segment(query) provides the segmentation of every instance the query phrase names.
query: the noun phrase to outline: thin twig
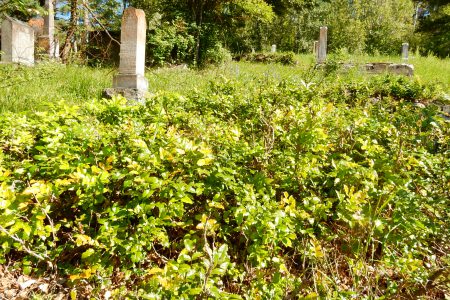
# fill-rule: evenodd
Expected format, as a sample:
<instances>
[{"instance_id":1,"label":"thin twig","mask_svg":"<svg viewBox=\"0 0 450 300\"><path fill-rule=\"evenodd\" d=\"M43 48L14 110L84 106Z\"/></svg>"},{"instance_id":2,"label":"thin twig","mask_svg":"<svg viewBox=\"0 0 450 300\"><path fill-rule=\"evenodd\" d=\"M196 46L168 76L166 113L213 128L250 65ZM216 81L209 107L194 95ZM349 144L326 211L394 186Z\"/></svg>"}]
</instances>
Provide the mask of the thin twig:
<instances>
[{"instance_id":1,"label":"thin twig","mask_svg":"<svg viewBox=\"0 0 450 300\"><path fill-rule=\"evenodd\" d=\"M25 242L16 235L11 235L5 228L0 225L0 231L1 231L15 241L21 244L22 247L25 252L34 257L42 261L44 261L48 264L50 268L53 268L53 265L50 258L46 255L43 256L35 252L28 248Z\"/></svg>"},{"instance_id":2,"label":"thin twig","mask_svg":"<svg viewBox=\"0 0 450 300\"><path fill-rule=\"evenodd\" d=\"M104 25L101 23L95 14L91 9L86 2L83 2L83 5L88 11L92 16L94 19L102 28L106 33L111 40L115 42L116 42L120 47L121 43L111 36L111 35Z\"/></svg>"},{"instance_id":3,"label":"thin twig","mask_svg":"<svg viewBox=\"0 0 450 300\"><path fill-rule=\"evenodd\" d=\"M208 228L207 227L210 217L209 215L205 222L204 227L203 237L204 239L204 249L207 254L209 261L209 265L207 271L206 271L202 289L202 296L206 296L210 293L207 289L207 283L212 271L214 267L214 259L213 254L214 256L215 249L214 242L215 244L214 231L213 234L213 238L212 249L209 245L207 238L207 232ZM208 247L209 249L211 251L208 251Z\"/></svg>"},{"instance_id":4,"label":"thin twig","mask_svg":"<svg viewBox=\"0 0 450 300\"><path fill-rule=\"evenodd\" d=\"M155 247L153 246L155 245L152 245L152 249L153 249L155 253L158 257L159 258L166 264L169 261L168 258L158 253Z\"/></svg>"}]
</instances>

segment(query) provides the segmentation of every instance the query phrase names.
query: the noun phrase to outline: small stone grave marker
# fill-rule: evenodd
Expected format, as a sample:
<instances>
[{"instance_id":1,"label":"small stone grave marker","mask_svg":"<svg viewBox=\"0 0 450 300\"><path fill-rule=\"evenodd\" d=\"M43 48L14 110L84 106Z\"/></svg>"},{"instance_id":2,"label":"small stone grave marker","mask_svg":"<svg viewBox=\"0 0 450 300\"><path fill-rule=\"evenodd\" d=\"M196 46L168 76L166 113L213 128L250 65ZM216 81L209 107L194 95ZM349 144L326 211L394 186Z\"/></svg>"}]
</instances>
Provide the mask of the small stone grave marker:
<instances>
[{"instance_id":1,"label":"small stone grave marker","mask_svg":"<svg viewBox=\"0 0 450 300\"><path fill-rule=\"evenodd\" d=\"M274 43L271 47L271 53L276 53L277 47Z\"/></svg>"},{"instance_id":2,"label":"small stone grave marker","mask_svg":"<svg viewBox=\"0 0 450 300\"><path fill-rule=\"evenodd\" d=\"M408 60L409 56L409 44L407 43L403 43L402 46L402 59L404 60Z\"/></svg>"}]
</instances>

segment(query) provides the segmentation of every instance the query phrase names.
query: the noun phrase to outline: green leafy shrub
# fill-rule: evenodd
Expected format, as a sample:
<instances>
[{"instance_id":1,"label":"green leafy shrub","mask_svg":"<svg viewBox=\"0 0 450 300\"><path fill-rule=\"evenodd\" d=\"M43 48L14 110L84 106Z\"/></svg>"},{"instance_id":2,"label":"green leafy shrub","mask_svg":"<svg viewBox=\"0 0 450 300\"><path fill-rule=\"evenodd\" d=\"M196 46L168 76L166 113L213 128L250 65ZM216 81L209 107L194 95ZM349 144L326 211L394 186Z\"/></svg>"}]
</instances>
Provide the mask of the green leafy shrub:
<instances>
[{"instance_id":1,"label":"green leafy shrub","mask_svg":"<svg viewBox=\"0 0 450 300\"><path fill-rule=\"evenodd\" d=\"M429 99L433 97L432 92L433 88L427 88L418 81L416 80L411 80L401 76L387 76L385 77L377 77L373 82L375 93L384 96L390 96L396 99L402 99L412 101L425 99Z\"/></svg>"},{"instance_id":2,"label":"green leafy shrub","mask_svg":"<svg viewBox=\"0 0 450 300\"><path fill-rule=\"evenodd\" d=\"M195 46L195 40L191 26L181 19L177 19L171 23L164 22L155 28L152 33L148 35L147 47L148 53L148 63L151 65L161 66L165 64L178 64L192 61L194 56L193 54Z\"/></svg>"},{"instance_id":3,"label":"green leafy shrub","mask_svg":"<svg viewBox=\"0 0 450 300\"><path fill-rule=\"evenodd\" d=\"M206 50L205 58L204 59L206 64L219 65L229 62L233 59L232 58L230 51L226 49L219 43L218 43L212 48L210 48Z\"/></svg>"},{"instance_id":4,"label":"green leafy shrub","mask_svg":"<svg viewBox=\"0 0 450 300\"><path fill-rule=\"evenodd\" d=\"M276 52L274 53L252 53L244 56L243 59L250 62L269 63L279 63L285 65L294 65L296 64L295 55L293 52L289 52L283 53Z\"/></svg>"},{"instance_id":5,"label":"green leafy shrub","mask_svg":"<svg viewBox=\"0 0 450 300\"><path fill-rule=\"evenodd\" d=\"M161 93L149 98L145 105L127 105L125 99L95 100L78 107L56 104L47 111L31 115L3 114L0 118L0 263L14 265L26 274L58 274L65 286L86 296L101 295L107 289L114 298L187 299L279 299L293 297L350 298L393 298L402 295L440 297L448 292L449 235L450 127L433 107L419 108L386 88L414 84L394 77L376 77L371 82L348 82L333 78L308 82L268 80L251 84L222 78L213 81L205 91L183 96L171 93ZM387 94L375 101L377 80L384 80Z\"/></svg>"}]
</instances>

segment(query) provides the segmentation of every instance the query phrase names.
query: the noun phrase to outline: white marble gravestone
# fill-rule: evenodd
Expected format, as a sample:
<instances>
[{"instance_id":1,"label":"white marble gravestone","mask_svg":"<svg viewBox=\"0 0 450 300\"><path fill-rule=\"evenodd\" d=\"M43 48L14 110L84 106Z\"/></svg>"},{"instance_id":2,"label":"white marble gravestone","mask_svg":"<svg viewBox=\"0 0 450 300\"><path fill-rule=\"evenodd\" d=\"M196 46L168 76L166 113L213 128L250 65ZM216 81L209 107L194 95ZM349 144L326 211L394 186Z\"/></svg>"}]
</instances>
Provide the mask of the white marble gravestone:
<instances>
[{"instance_id":1,"label":"white marble gravestone","mask_svg":"<svg viewBox=\"0 0 450 300\"><path fill-rule=\"evenodd\" d=\"M274 43L271 47L271 53L276 53L277 49L277 47Z\"/></svg>"},{"instance_id":2,"label":"white marble gravestone","mask_svg":"<svg viewBox=\"0 0 450 300\"><path fill-rule=\"evenodd\" d=\"M145 14L143 10L130 7L125 10L122 18L121 33L120 61L119 68L119 74L114 77L113 82L113 88L127 88L140 90L144 91L148 91L148 83L144 75L145 69L145 58L146 36L146 25Z\"/></svg>"},{"instance_id":3,"label":"white marble gravestone","mask_svg":"<svg viewBox=\"0 0 450 300\"><path fill-rule=\"evenodd\" d=\"M119 72L113 79L113 88L105 89L103 95L109 98L119 94L130 100L136 100L144 103L148 89L148 82L145 76L145 58L146 36L146 25L145 14L143 10L129 7L124 12L122 19Z\"/></svg>"},{"instance_id":4,"label":"white marble gravestone","mask_svg":"<svg viewBox=\"0 0 450 300\"><path fill-rule=\"evenodd\" d=\"M325 26L321 27L320 26L320 31L319 42L317 58L317 63L321 64L325 62L327 53L327 27Z\"/></svg>"},{"instance_id":5,"label":"white marble gravestone","mask_svg":"<svg viewBox=\"0 0 450 300\"><path fill-rule=\"evenodd\" d=\"M4 62L9 62L20 63L28 65L34 65L34 49L35 37L33 28L27 24L7 16L2 23L1 32L2 30L2 55L1 60Z\"/></svg>"}]
</instances>

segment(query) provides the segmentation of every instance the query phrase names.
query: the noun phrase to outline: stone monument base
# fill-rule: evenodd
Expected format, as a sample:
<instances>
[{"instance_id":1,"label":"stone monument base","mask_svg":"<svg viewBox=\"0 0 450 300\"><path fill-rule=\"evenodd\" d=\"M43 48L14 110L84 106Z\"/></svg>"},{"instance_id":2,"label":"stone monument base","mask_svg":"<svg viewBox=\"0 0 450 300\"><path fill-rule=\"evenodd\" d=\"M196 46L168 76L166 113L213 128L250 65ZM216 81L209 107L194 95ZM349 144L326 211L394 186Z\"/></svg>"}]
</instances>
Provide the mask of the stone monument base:
<instances>
[{"instance_id":1,"label":"stone monument base","mask_svg":"<svg viewBox=\"0 0 450 300\"><path fill-rule=\"evenodd\" d=\"M124 88L141 90L146 91L148 90L148 83L147 79L143 76L142 75L130 74L119 74L113 77L113 87L116 88Z\"/></svg>"},{"instance_id":2,"label":"stone monument base","mask_svg":"<svg viewBox=\"0 0 450 300\"><path fill-rule=\"evenodd\" d=\"M409 64L392 64L388 66L388 72L391 73L401 75L409 76L413 76L414 74L414 66Z\"/></svg>"},{"instance_id":3,"label":"stone monument base","mask_svg":"<svg viewBox=\"0 0 450 300\"><path fill-rule=\"evenodd\" d=\"M369 74L376 74L389 73L399 75L409 76L410 77L414 75L414 66L410 64L406 64L386 63L367 63L363 65L357 65L350 63L345 63L341 65L344 70L349 70L355 68L359 68L360 70Z\"/></svg>"},{"instance_id":4,"label":"stone monument base","mask_svg":"<svg viewBox=\"0 0 450 300\"><path fill-rule=\"evenodd\" d=\"M103 91L102 97L107 98L112 98L113 96L120 95L127 99L128 100L134 100L140 103L145 103L146 98L150 95L149 94L147 90L138 89L132 88L108 88Z\"/></svg>"}]
</instances>

